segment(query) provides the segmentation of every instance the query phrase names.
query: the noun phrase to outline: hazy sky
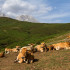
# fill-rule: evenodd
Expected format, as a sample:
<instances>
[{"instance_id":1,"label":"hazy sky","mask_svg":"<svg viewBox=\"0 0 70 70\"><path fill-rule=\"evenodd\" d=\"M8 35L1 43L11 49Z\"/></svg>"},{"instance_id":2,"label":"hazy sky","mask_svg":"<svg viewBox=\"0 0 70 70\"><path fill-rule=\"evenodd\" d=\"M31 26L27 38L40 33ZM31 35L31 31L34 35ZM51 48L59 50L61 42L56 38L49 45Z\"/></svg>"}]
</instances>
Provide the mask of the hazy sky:
<instances>
[{"instance_id":1,"label":"hazy sky","mask_svg":"<svg viewBox=\"0 0 70 70\"><path fill-rule=\"evenodd\" d=\"M0 11L12 17L17 17L19 15L25 14L30 15L36 18L39 22L50 23L55 23L53 22L58 23L66 23L70 22L70 0L0 0Z\"/></svg>"}]
</instances>

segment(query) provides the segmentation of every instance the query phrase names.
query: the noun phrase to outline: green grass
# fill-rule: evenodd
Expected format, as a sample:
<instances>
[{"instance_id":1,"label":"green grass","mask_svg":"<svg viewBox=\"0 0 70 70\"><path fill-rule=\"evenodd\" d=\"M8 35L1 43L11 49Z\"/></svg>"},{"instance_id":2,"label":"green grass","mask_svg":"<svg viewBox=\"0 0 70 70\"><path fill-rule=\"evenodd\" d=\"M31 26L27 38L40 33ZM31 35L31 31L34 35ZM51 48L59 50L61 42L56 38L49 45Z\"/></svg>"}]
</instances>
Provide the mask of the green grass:
<instances>
[{"instance_id":1,"label":"green grass","mask_svg":"<svg viewBox=\"0 0 70 70\"><path fill-rule=\"evenodd\" d=\"M51 45L49 44L60 42L70 40L66 38L70 33L70 23L64 24L51 24L45 23L47 24L43 23L44 24L40 23L37 23L23 22L8 18L0 18L0 51L3 51L5 47L13 48L14 47L17 45L23 46L28 44L29 43L34 43L38 44L44 41L45 41L47 45ZM14 63L14 60L17 56L16 57L17 53L11 53L8 55L5 56L8 58L1 58L0 61L0 69L11 70L20 70L18 69L24 70L22 69L27 70L70 70L70 50L61 50L57 51L50 51L42 53L38 52L34 53L35 59L38 59L38 61L33 62L35 63L30 64L22 63L23 64ZM13 54L13 58L12 56Z\"/></svg>"},{"instance_id":2,"label":"green grass","mask_svg":"<svg viewBox=\"0 0 70 70\"><path fill-rule=\"evenodd\" d=\"M45 23L47 24L43 23L36 23L26 22L18 21L10 18L6 18L2 17L4 18L0 18L0 48L2 49L6 47L11 47L12 48L16 46L17 45L23 46L28 44L29 43L35 43L39 44L40 42L45 41L48 39L55 38L53 37L57 36L70 32L70 23L64 24L51 24Z\"/></svg>"}]
</instances>

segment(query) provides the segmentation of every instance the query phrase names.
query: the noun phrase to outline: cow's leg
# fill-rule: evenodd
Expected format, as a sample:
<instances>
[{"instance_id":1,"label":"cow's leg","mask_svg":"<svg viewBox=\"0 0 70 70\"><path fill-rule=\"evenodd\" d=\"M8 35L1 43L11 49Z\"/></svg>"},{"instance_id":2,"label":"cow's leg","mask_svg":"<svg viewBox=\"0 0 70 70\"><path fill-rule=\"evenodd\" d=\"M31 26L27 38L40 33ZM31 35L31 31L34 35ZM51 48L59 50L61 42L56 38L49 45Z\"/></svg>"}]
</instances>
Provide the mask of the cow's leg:
<instances>
[{"instance_id":1,"label":"cow's leg","mask_svg":"<svg viewBox=\"0 0 70 70\"><path fill-rule=\"evenodd\" d=\"M47 52L47 47L45 47L45 52Z\"/></svg>"},{"instance_id":2,"label":"cow's leg","mask_svg":"<svg viewBox=\"0 0 70 70\"><path fill-rule=\"evenodd\" d=\"M56 50L59 50L61 48L58 46L57 45Z\"/></svg>"},{"instance_id":3,"label":"cow's leg","mask_svg":"<svg viewBox=\"0 0 70 70\"><path fill-rule=\"evenodd\" d=\"M70 48L70 47L68 48L69 50Z\"/></svg>"},{"instance_id":4,"label":"cow's leg","mask_svg":"<svg viewBox=\"0 0 70 70\"><path fill-rule=\"evenodd\" d=\"M21 59L23 58L19 59L18 63L23 63L23 59Z\"/></svg>"},{"instance_id":5,"label":"cow's leg","mask_svg":"<svg viewBox=\"0 0 70 70\"><path fill-rule=\"evenodd\" d=\"M7 51L5 51L5 54L7 54Z\"/></svg>"},{"instance_id":6,"label":"cow's leg","mask_svg":"<svg viewBox=\"0 0 70 70\"><path fill-rule=\"evenodd\" d=\"M5 54L9 54L9 51L5 51Z\"/></svg>"},{"instance_id":7,"label":"cow's leg","mask_svg":"<svg viewBox=\"0 0 70 70\"><path fill-rule=\"evenodd\" d=\"M8 50L6 54L9 54L10 52Z\"/></svg>"},{"instance_id":8,"label":"cow's leg","mask_svg":"<svg viewBox=\"0 0 70 70\"><path fill-rule=\"evenodd\" d=\"M66 47L66 50L70 49L69 47Z\"/></svg>"},{"instance_id":9,"label":"cow's leg","mask_svg":"<svg viewBox=\"0 0 70 70\"><path fill-rule=\"evenodd\" d=\"M51 47L49 47L49 51L51 51Z\"/></svg>"},{"instance_id":10,"label":"cow's leg","mask_svg":"<svg viewBox=\"0 0 70 70\"><path fill-rule=\"evenodd\" d=\"M14 62L18 62L19 61L18 56L17 57Z\"/></svg>"},{"instance_id":11,"label":"cow's leg","mask_svg":"<svg viewBox=\"0 0 70 70\"><path fill-rule=\"evenodd\" d=\"M30 60L30 63L33 63L33 60Z\"/></svg>"},{"instance_id":12,"label":"cow's leg","mask_svg":"<svg viewBox=\"0 0 70 70\"><path fill-rule=\"evenodd\" d=\"M29 62L28 58L26 61L27 65Z\"/></svg>"}]
</instances>

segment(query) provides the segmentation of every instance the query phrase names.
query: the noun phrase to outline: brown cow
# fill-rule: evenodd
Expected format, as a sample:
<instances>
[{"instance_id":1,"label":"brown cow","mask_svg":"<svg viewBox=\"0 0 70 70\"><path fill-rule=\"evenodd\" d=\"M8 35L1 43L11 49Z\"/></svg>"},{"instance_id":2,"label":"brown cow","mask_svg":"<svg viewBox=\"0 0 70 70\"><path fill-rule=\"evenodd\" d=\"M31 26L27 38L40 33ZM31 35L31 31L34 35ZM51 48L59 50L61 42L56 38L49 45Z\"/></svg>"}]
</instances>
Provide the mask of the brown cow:
<instances>
[{"instance_id":1,"label":"brown cow","mask_svg":"<svg viewBox=\"0 0 70 70\"><path fill-rule=\"evenodd\" d=\"M15 62L22 63L24 61L25 61L26 54L27 48L22 48L22 51L21 49L18 55L16 60L15 61Z\"/></svg>"},{"instance_id":2,"label":"brown cow","mask_svg":"<svg viewBox=\"0 0 70 70\"><path fill-rule=\"evenodd\" d=\"M51 48L52 48L56 50L65 49L70 49L70 42L63 42L61 43L53 44L48 47Z\"/></svg>"},{"instance_id":3,"label":"brown cow","mask_svg":"<svg viewBox=\"0 0 70 70\"><path fill-rule=\"evenodd\" d=\"M40 45L35 46L35 49L38 49L36 50L42 52L47 51L47 47L45 43L41 43Z\"/></svg>"},{"instance_id":4,"label":"brown cow","mask_svg":"<svg viewBox=\"0 0 70 70\"><path fill-rule=\"evenodd\" d=\"M29 63L29 62L32 63L34 59L34 56L32 52L28 50L26 49L28 48L22 48L22 51L21 49L18 55L16 60L15 61L15 62L22 63L24 62Z\"/></svg>"},{"instance_id":5,"label":"brown cow","mask_svg":"<svg viewBox=\"0 0 70 70\"><path fill-rule=\"evenodd\" d=\"M8 48L5 48L5 53L7 54L13 51L11 50L13 49Z\"/></svg>"},{"instance_id":6,"label":"brown cow","mask_svg":"<svg viewBox=\"0 0 70 70\"><path fill-rule=\"evenodd\" d=\"M49 51L54 50L54 46L53 45L49 45L48 47Z\"/></svg>"},{"instance_id":7,"label":"brown cow","mask_svg":"<svg viewBox=\"0 0 70 70\"><path fill-rule=\"evenodd\" d=\"M11 48L13 49L7 48L5 48L5 53L7 53L7 54L11 52L18 52L20 50L20 46L16 46L16 48Z\"/></svg>"},{"instance_id":8,"label":"brown cow","mask_svg":"<svg viewBox=\"0 0 70 70\"><path fill-rule=\"evenodd\" d=\"M13 52L18 52L17 48L13 48L12 51Z\"/></svg>"},{"instance_id":9,"label":"brown cow","mask_svg":"<svg viewBox=\"0 0 70 70\"><path fill-rule=\"evenodd\" d=\"M27 45L29 46L25 46L20 49L20 52L23 48L27 48L27 50L29 50L33 52L34 52L34 47L32 47L36 44L31 44L33 43L29 44Z\"/></svg>"},{"instance_id":10,"label":"brown cow","mask_svg":"<svg viewBox=\"0 0 70 70\"><path fill-rule=\"evenodd\" d=\"M34 59L34 56L32 52L28 50L26 53L26 63L33 63Z\"/></svg>"}]
</instances>

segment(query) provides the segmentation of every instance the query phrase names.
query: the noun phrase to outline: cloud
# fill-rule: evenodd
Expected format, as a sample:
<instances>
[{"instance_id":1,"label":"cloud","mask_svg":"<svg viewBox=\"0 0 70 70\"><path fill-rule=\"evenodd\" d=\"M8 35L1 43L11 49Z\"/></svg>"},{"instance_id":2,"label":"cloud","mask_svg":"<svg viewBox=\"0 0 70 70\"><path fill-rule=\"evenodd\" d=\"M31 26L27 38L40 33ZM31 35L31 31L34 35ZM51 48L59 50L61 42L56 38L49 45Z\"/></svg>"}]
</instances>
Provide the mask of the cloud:
<instances>
[{"instance_id":1,"label":"cloud","mask_svg":"<svg viewBox=\"0 0 70 70\"><path fill-rule=\"evenodd\" d=\"M4 4L4 0L0 0L0 12L1 12L3 4Z\"/></svg>"},{"instance_id":2,"label":"cloud","mask_svg":"<svg viewBox=\"0 0 70 70\"><path fill-rule=\"evenodd\" d=\"M52 10L53 10L53 8L47 4L43 3L43 0L37 1L39 0L6 0L3 5L2 8L2 12L7 14L7 15L16 17L16 16L24 14L31 15L32 15L36 16L37 14L37 16L46 14L47 13Z\"/></svg>"},{"instance_id":3,"label":"cloud","mask_svg":"<svg viewBox=\"0 0 70 70\"><path fill-rule=\"evenodd\" d=\"M70 16L70 1L69 0L67 1L56 0L58 1L53 0L49 1L51 0L0 0L0 11L1 11L5 14L6 14L11 17L14 18L18 16L19 15L24 15L22 14L30 15L34 17L41 22L46 22L47 23L48 22L50 23L53 22L51 23L56 22L54 23L59 22L70 22L69 18Z\"/></svg>"},{"instance_id":4,"label":"cloud","mask_svg":"<svg viewBox=\"0 0 70 70\"><path fill-rule=\"evenodd\" d=\"M47 20L48 23L62 23L64 21L57 19L53 20L49 20L51 21Z\"/></svg>"},{"instance_id":5,"label":"cloud","mask_svg":"<svg viewBox=\"0 0 70 70\"><path fill-rule=\"evenodd\" d=\"M47 5L39 5L39 7L37 8L37 10L36 9L34 13L37 14L37 15L39 16L39 15L44 15L44 14L47 14L49 11L53 10L53 8L51 6L47 6ZM38 14L40 14L38 15Z\"/></svg>"},{"instance_id":6,"label":"cloud","mask_svg":"<svg viewBox=\"0 0 70 70\"><path fill-rule=\"evenodd\" d=\"M48 19L48 20L52 19L61 18L69 16L69 13L59 13L57 14L53 14L42 17L40 18L43 19Z\"/></svg>"}]
</instances>

